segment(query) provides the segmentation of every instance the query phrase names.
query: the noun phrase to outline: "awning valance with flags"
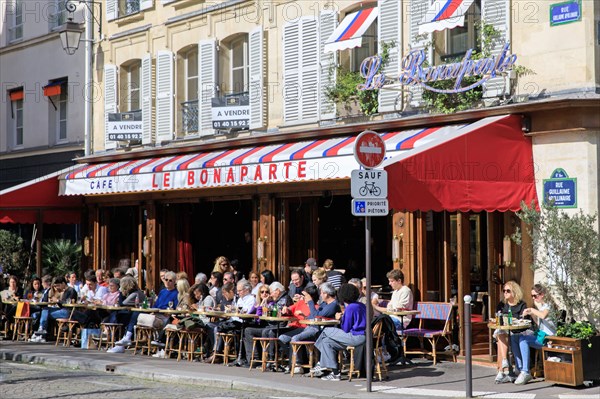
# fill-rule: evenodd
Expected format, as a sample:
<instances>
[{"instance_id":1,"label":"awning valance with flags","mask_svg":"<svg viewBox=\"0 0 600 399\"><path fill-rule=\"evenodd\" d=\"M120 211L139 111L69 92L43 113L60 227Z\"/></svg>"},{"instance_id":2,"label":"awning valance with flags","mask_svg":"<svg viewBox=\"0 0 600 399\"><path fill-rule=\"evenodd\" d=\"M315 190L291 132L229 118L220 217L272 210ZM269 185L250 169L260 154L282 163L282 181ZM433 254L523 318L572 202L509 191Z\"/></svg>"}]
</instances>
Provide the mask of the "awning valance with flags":
<instances>
[{"instance_id":1,"label":"awning valance with flags","mask_svg":"<svg viewBox=\"0 0 600 399\"><path fill-rule=\"evenodd\" d=\"M536 198L533 168L531 141L522 134L519 116L487 117L470 124L448 125L381 133L389 159L386 163L389 176L388 187L390 206L398 209L467 210L519 210L520 201L530 202ZM355 158L353 149L356 135L342 137L212 151L84 165L60 176L60 195L88 195L181 190L226 187L349 179L353 170L360 168Z\"/></svg>"},{"instance_id":2,"label":"awning valance with flags","mask_svg":"<svg viewBox=\"0 0 600 399\"><path fill-rule=\"evenodd\" d=\"M334 52L338 50L342 50L361 46L364 34L378 16L378 7L372 7L355 12L347 15L341 23L334 31L326 41L324 48L324 52Z\"/></svg>"},{"instance_id":3,"label":"awning valance with flags","mask_svg":"<svg viewBox=\"0 0 600 399\"><path fill-rule=\"evenodd\" d=\"M538 203L536 191L532 146L530 138L525 136L521 130L521 117L516 115L489 117L457 129L438 129L419 141L419 146L391 157L384 162L383 167L388 173L388 198L390 208L412 211L416 210L451 211L518 211L523 200L526 204Z\"/></svg>"},{"instance_id":4,"label":"awning valance with flags","mask_svg":"<svg viewBox=\"0 0 600 399\"><path fill-rule=\"evenodd\" d=\"M0 223L27 224L34 224L40 222L48 224L76 224L80 222L83 202L82 197L67 197L59 196L59 176L74 168L71 167L24 183L4 190L0 191Z\"/></svg>"},{"instance_id":5,"label":"awning valance with flags","mask_svg":"<svg viewBox=\"0 0 600 399\"><path fill-rule=\"evenodd\" d=\"M465 14L475 0L435 0L426 12L425 16L419 27L419 34L431 33L435 31L440 31L446 29L450 29L459 26L464 26Z\"/></svg>"}]
</instances>

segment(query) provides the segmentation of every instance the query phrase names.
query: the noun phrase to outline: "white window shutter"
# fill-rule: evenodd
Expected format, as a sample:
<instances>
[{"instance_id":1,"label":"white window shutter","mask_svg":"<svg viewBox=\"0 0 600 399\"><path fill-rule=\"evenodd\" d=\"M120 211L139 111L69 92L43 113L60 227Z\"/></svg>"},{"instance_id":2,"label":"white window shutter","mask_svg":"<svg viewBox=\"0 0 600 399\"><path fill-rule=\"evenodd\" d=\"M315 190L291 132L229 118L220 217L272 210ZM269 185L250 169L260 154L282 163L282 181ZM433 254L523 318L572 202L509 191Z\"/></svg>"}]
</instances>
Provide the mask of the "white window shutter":
<instances>
[{"instance_id":1,"label":"white window shutter","mask_svg":"<svg viewBox=\"0 0 600 399\"><path fill-rule=\"evenodd\" d=\"M158 51L156 58L156 142L168 141L173 139L173 116L174 108L173 71L174 67L173 62L173 53L170 51Z\"/></svg>"},{"instance_id":2,"label":"white window shutter","mask_svg":"<svg viewBox=\"0 0 600 399\"><path fill-rule=\"evenodd\" d=\"M250 129L259 129L265 127L265 104L264 81L264 55L263 32L262 27L258 27L249 33L249 92L250 120L249 125Z\"/></svg>"},{"instance_id":3,"label":"white window shutter","mask_svg":"<svg viewBox=\"0 0 600 399\"><path fill-rule=\"evenodd\" d=\"M142 11L153 7L153 0L140 0L140 10Z\"/></svg>"},{"instance_id":4,"label":"white window shutter","mask_svg":"<svg viewBox=\"0 0 600 399\"><path fill-rule=\"evenodd\" d=\"M300 117L300 60L301 56L300 47L300 19L286 23L283 28L283 81L284 123L295 123L299 121Z\"/></svg>"},{"instance_id":5,"label":"white window shutter","mask_svg":"<svg viewBox=\"0 0 600 399\"><path fill-rule=\"evenodd\" d=\"M217 95L217 56L216 39L208 39L199 41L198 55L199 63L198 108L198 130L200 135L211 135L215 133L212 127L212 98Z\"/></svg>"},{"instance_id":6,"label":"white window shutter","mask_svg":"<svg viewBox=\"0 0 600 399\"><path fill-rule=\"evenodd\" d=\"M390 48L388 61L385 67L382 71L385 75L387 80L397 82L401 69L402 37L402 4L397 0L378 0L379 13L378 18L378 53L381 55L383 51L382 43L390 44L394 42L394 47ZM387 112L402 111L401 106L401 91L393 90L380 89L378 97L378 113Z\"/></svg>"},{"instance_id":7,"label":"white window shutter","mask_svg":"<svg viewBox=\"0 0 600 399\"><path fill-rule=\"evenodd\" d=\"M495 42L491 52L493 56L500 53L504 45L507 41L509 37L509 26L510 2L503 0L482 0L482 18L485 24L491 25L500 33L500 37ZM483 97L487 98L501 96L509 94L509 85L505 76L500 75L485 82Z\"/></svg>"},{"instance_id":8,"label":"white window shutter","mask_svg":"<svg viewBox=\"0 0 600 399\"><path fill-rule=\"evenodd\" d=\"M320 99L319 94L319 74L320 76L319 62L318 21L312 17L303 17L301 27L301 49L302 49L300 85L301 89L300 103L301 107L301 118L302 122L314 122L318 120L319 114L319 103Z\"/></svg>"},{"instance_id":9,"label":"white window shutter","mask_svg":"<svg viewBox=\"0 0 600 399\"><path fill-rule=\"evenodd\" d=\"M319 23L319 44L320 66L320 85L319 89L320 101L320 119L322 120L335 118L336 114L336 104L328 99L326 95L326 89L335 85L336 77L337 51L333 52L324 52L325 42L333 32L337 26L338 16L337 12L330 10L321 12Z\"/></svg>"},{"instance_id":10,"label":"white window shutter","mask_svg":"<svg viewBox=\"0 0 600 399\"><path fill-rule=\"evenodd\" d=\"M432 35L428 34L419 36L419 26L423 19L431 3L431 0L411 0L410 7L410 50L418 50L425 49L426 45L431 43ZM409 90L411 94L410 104L413 106L423 106L422 99L423 88L419 86L411 86ZM432 50L430 47L426 54L429 61L431 62L432 58Z\"/></svg>"},{"instance_id":11,"label":"white window shutter","mask_svg":"<svg viewBox=\"0 0 600 399\"><path fill-rule=\"evenodd\" d=\"M114 20L118 18L119 13L118 12L118 0L106 0L106 17L108 21Z\"/></svg>"},{"instance_id":12,"label":"white window shutter","mask_svg":"<svg viewBox=\"0 0 600 399\"><path fill-rule=\"evenodd\" d=\"M108 135L109 131L108 126L108 114L118 112L118 70L116 65L105 64L104 69L104 105L105 127L104 142L105 150L114 149L117 147L117 142L108 140Z\"/></svg>"},{"instance_id":13,"label":"white window shutter","mask_svg":"<svg viewBox=\"0 0 600 399\"><path fill-rule=\"evenodd\" d=\"M152 70L152 58L150 54L146 54L142 59L141 66L141 99L142 119L143 125L142 144L150 144L154 141L153 132L153 110L152 101L153 97L152 92L152 85L153 81Z\"/></svg>"}]
</instances>

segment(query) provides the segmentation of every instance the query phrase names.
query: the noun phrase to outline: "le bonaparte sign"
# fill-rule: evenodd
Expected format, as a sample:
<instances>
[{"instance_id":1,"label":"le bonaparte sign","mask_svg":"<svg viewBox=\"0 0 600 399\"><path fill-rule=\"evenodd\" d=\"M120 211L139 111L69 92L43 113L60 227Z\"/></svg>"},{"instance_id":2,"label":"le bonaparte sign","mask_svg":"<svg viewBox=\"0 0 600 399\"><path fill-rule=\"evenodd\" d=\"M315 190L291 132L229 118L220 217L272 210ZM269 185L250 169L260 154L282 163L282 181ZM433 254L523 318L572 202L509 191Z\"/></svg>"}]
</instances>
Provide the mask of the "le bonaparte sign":
<instances>
[{"instance_id":1,"label":"le bonaparte sign","mask_svg":"<svg viewBox=\"0 0 600 399\"><path fill-rule=\"evenodd\" d=\"M380 70L382 66L382 56L374 56L366 58L361 65L361 76L366 79L364 84L359 85L359 90L370 90L383 88L393 79L397 79L400 84L410 86L420 86L427 90L442 93L459 93L471 90L483 84L488 80L512 69L516 62L517 56L509 53L510 43L505 43L499 54L484 58L472 59L473 49L469 49L460 62L440 65L428 65L427 57L424 50L415 50L408 53L402 60L402 70L399 76L388 78ZM451 79L455 81L454 87L450 89L439 89L431 86L432 83ZM466 87L462 86L463 78L472 76L481 76L480 80Z\"/></svg>"}]
</instances>

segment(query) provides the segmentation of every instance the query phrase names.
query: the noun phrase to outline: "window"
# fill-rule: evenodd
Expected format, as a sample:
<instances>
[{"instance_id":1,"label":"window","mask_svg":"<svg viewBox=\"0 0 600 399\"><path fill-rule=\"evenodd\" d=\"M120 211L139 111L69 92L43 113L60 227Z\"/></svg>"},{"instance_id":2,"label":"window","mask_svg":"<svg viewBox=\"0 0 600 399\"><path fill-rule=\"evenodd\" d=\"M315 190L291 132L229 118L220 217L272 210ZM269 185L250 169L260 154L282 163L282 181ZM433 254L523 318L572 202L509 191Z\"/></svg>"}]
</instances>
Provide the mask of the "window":
<instances>
[{"instance_id":1,"label":"window","mask_svg":"<svg viewBox=\"0 0 600 399\"><path fill-rule=\"evenodd\" d=\"M63 84L61 88L61 93L57 97L58 100L56 104L57 109L56 112L56 138L57 142L63 142L67 140L67 108L68 100L67 85Z\"/></svg>"},{"instance_id":2,"label":"window","mask_svg":"<svg viewBox=\"0 0 600 399\"><path fill-rule=\"evenodd\" d=\"M248 34L242 34L224 40L219 43L219 70L219 95L224 96L244 93L248 91L249 82L248 79L248 72L249 68L248 61Z\"/></svg>"},{"instance_id":3,"label":"window","mask_svg":"<svg viewBox=\"0 0 600 399\"><path fill-rule=\"evenodd\" d=\"M140 0L119 0L119 15L121 16L125 16L137 13L140 11Z\"/></svg>"},{"instance_id":4,"label":"window","mask_svg":"<svg viewBox=\"0 0 600 399\"><path fill-rule=\"evenodd\" d=\"M230 86L231 93L242 93L248 91L248 45L247 36L244 36L232 42L230 51L229 49L231 63Z\"/></svg>"},{"instance_id":5,"label":"window","mask_svg":"<svg viewBox=\"0 0 600 399\"><path fill-rule=\"evenodd\" d=\"M439 60L436 61L446 62L460 58L470 49L475 49L479 50L480 44L478 39L481 33L480 29L481 13L481 0L476 0L471 6L465 15L465 22L463 27L458 26L451 29L446 29L441 32L436 32L434 38L436 44L436 48L439 52Z\"/></svg>"},{"instance_id":6,"label":"window","mask_svg":"<svg viewBox=\"0 0 600 399\"><path fill-rule=\"evenodd\" d=\"M196 133L198 130L198 47L194 46L186 51L182 52L180 60L182 64L181 66L184 78L184 83L183 92L185 97L181 103L181 122L182 130L185 134Z\"/></svg>"},{"instance_id":7,"label":"window","mask_svg":"<svg viewBox=\"0 0 600 399\"><path fill-rule=\"evenodd\" d=\"M15 113L14 118L14 140L15 146L23 146L24 142L24 136L23 123L24 119L23 114L23 99L19 100L13 101Z\"/></svg>"},{"instance_id":8,"label":"window","mask_svg":"<svg viewBox=\"0 0 600 399\"><path fill-rule=\"evenodd\" d=\"M54 0L54 4L49 9L50 14L49 19L50 28L51 30L60 26L64 24L67 20L69 14L65 7L66 0Z\"/></svg>"},{"instance_id":9,"label":"window","mask_svg":"<svg viewBox=\"0 0 600 399\"><path fill-rule=\"evenodd\" d=\"M140 62L135 63L124 67L124 74L123 79L125 90L124 96L125 94L124 109L121 111L134 111L140 109Z\"/></svg>"},{"instance_id":10,"label":"window","mask_svg":"<svg viewBox=\"0 0 600 399\"><path fill-rule=\"evenodd\" d=\"M11 12L12 10L12 23L9 29L9 40L10 42L22 39L23 35L23 0L15 0L13 9L8 11Z\"/></svg>"},{"instance_id":11,"label":"window","mask_svg":"<svg viewBox=\"0 0 600 399\"><path fill-rule=\"evenodd\" d=\"M378 49L377 26L377 19L370 26L362 37L362 45L351 50L350 51L350 70L353 72L359 72L361 64L365 58L372 56L377 54Z\"/></svg>"}]
</instances>

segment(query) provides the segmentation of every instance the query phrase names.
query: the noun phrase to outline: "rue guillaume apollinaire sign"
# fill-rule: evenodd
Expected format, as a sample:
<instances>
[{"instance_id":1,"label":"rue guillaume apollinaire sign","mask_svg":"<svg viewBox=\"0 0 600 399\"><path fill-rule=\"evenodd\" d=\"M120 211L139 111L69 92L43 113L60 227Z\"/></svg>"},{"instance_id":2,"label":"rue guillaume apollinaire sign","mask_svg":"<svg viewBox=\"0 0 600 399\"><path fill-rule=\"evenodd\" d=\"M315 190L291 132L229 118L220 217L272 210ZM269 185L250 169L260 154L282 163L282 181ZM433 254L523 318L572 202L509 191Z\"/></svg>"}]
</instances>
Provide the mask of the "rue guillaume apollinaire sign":
<instances>
[{"instance_id":1,"label":"rue guillaume apollinaire sign","mask_svg":"<svg viewBox=\"0 0 600 399\"><path fill-rule=\"evenodd\" d=\"M115 113L109 113L108 115L107 128L108 140L113 141L133 141L142 139L143 124L142 119L142 111L133 111L135 112Z\"/></svg>"},{"instance_id":2,"label":"rue guillaume apollinaire sign","mask_svg":"<svg viewBox=\"0 0 600 399\"><path fill-rule=\"evenodd\" d=\"M424 50L413 50L402 59L402 71L397 79L401 85L416 86L422 86L424 89L440 93L459 93L474 89L501 73L511 70L518 56L509 53L510 44L506 43L499 54L485 58L475 60L471 58L474 49L469 49L462 60L456 63L429 66L425 65L427 57ZM380 70L382 63L381 56L376 55L365 59L361 65L361 74L365 79L365 83L358 86L358 90L369 90L382 88L385 84L390 82ZM452 89L440 89L433 87L427 83L452 79L456 82ZM482 76L480 80L466 87L462 87L462 79L470 76Z\"/></svg>"}]
</instances>

